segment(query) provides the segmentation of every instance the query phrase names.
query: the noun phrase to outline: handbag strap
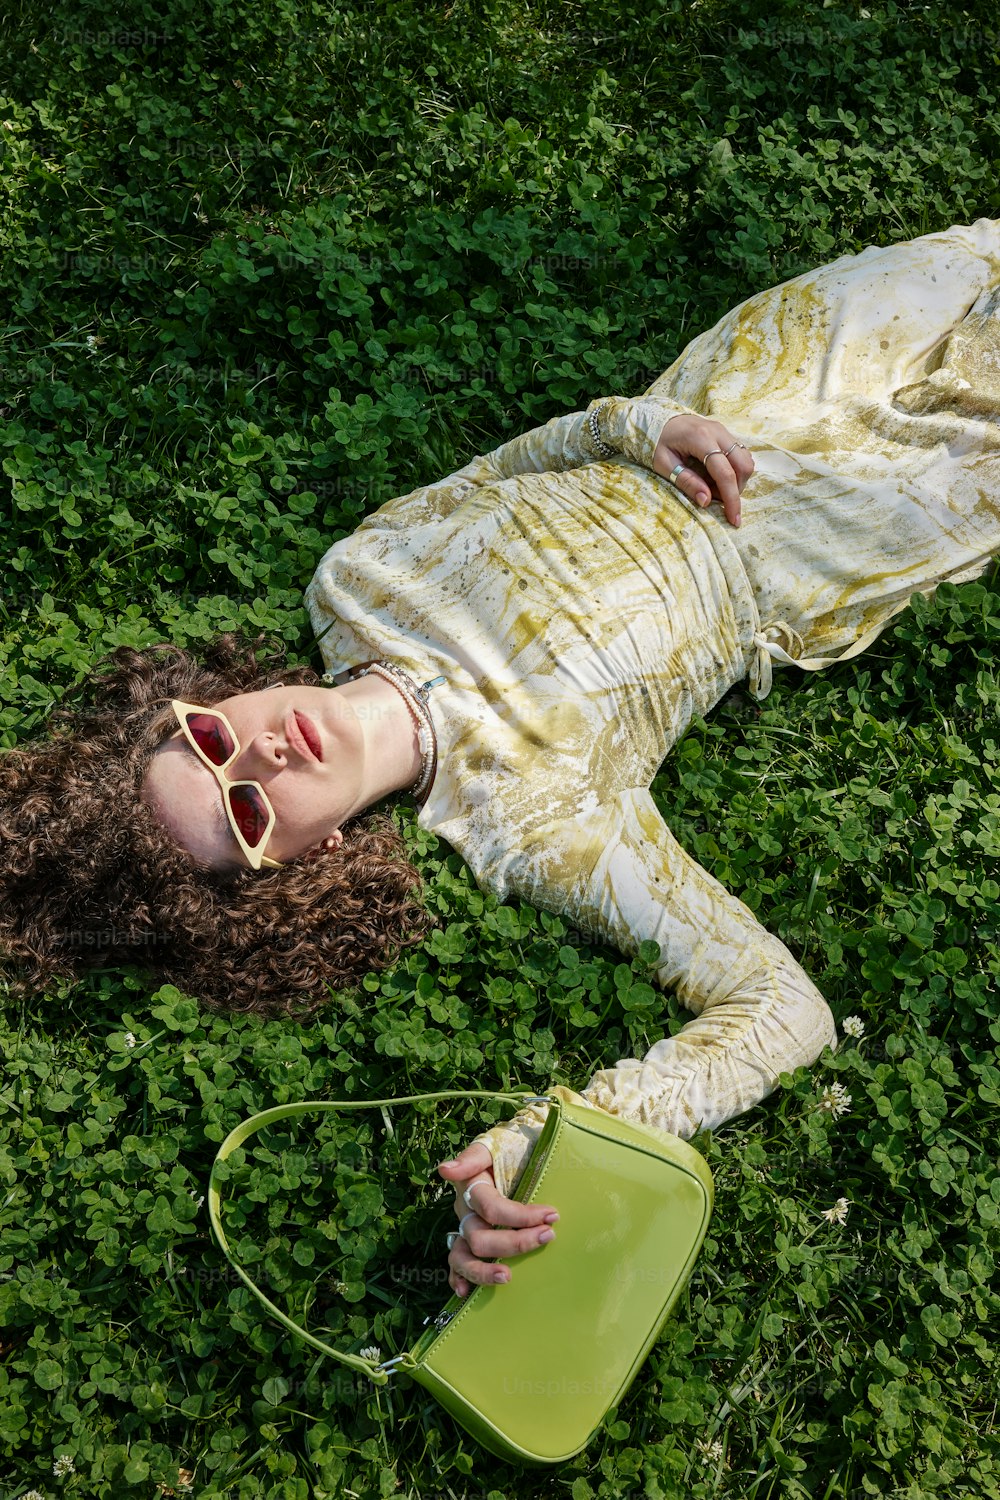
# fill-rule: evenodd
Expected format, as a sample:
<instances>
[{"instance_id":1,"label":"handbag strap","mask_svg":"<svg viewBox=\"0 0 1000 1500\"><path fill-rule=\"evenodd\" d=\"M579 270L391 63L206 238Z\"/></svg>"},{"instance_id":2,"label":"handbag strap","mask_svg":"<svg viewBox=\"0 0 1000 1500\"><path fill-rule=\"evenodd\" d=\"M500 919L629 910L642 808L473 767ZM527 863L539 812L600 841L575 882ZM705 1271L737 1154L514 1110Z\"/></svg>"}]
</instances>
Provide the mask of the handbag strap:
<instances>
[{"instance_id":1,"label":"handbag strap","mask_svg":"<svg viewBox=\"0 0 1000 1500\"><path fill-rule=\"evenodd\" d=\"M266 1296L235 1258L222 1226L219 1169L231 1153L263 1128L281 1121L316 1112L364 1109L451 1099L498 1099L521 1106L532 1102L558 1105L558 1098L527 1093L513 1094L482 1090L448 1090L438 1092L382 1099L327 1101L308 1101L272 1107L250 1117L233 1129L221 1144L212 1167L207 1194L209 1217L217 1242L230 1264L245 1284L280 1323L318 1350L367 1375L377 1384L386 1384L390 1372L374 1360L340 1351L302 1327ZM399 1357L387 1362L394 1367L399 1361Z\"/></svg>"}]
</instances>

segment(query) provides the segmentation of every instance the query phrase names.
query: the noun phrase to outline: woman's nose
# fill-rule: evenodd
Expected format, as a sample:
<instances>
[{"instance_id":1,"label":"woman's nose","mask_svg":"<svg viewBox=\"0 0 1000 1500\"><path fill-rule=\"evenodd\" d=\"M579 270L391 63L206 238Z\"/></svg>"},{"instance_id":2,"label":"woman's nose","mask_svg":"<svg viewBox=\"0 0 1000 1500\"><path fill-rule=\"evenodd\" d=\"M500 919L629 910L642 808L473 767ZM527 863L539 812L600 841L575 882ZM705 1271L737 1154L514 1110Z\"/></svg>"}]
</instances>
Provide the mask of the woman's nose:
<instances>
[{"instance_id":1,"label":"woman's nose","mask_svg":"<svg viewBox=\"0 0 1000 1500\"><path fill-rule=\"evenodd\" d=\"M241 746L240 754L229 772L230 776L237 767L241 775L252 777L254 773L282 768L287 762L287 746L283 737L267 729L257 734L245 745Z\"/></svg>"}]
</instances>

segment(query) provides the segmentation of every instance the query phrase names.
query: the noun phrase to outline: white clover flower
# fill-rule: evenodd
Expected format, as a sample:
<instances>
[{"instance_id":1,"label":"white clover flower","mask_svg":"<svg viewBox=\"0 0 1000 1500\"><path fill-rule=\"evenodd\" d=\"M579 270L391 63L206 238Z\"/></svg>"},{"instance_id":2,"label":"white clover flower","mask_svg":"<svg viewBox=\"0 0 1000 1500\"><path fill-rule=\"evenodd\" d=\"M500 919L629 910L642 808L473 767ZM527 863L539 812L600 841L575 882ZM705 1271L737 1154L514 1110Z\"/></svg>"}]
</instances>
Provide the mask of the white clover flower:
<instances>
[{"instance_id":1,"label":"white clover flower","mask_svg":"<svg viewBox=\"0 0 1000 1500\"><path fill-rule=\"evenodd\" d=\"M374 1362L381 1362L381 1349L377 1346L368 1346L361 1349L360 1354L362 1358L368 1359Z\"/></svg>"},{"instance_id":2,"label":"white clover flower","mask_svg":"<svg viewBox=\"0 0 1000 1500\"><path fill-rule=\"evenodd\" d=\"M695 1445L706 1461L711 1462L718 1462L724 1457L724 1445L720 1438L710 1440L699 1439Z\"/></svg>"},{"instance_id":3,"label":"white clover flower","mask_svg":"<svg viewBox=\"0 0 1000 1500\"><path fill-rule=\"evenodd\" d=\"M851 1201L841 1196L834 1206L821 1212L820 1217L824 1219L831 1224L841 1224L845 1223Z\"/></svg>"},{"instance_id":4,"label":"white clover flower","mask_svg":"<svg viewBox=\"0 0 1000 1500\"><path fill-rule=\"evenodd\" d=\"M195 1191L196 1190L192 1189L188 1191L188 1196L196 1201L196 1208L200 1210L204 1203L205 1199L204 1194L196 1198Z\"/></svg>"},{"instance_id":5,"label":"white clover flower","mask_svg":"<svg viewBox=\"0 0 1000 1500\"><path fill-rule=\"evenodd\" d=\"M823 1089L816 1106L819 1111L830 1113L835 1120L841 1115L847 1113L851 1106L853 1100L844 1085L838 1082L827 1086Z\"/></svg>"},{"instance_id":6,"label":"white clover flower","mask_svg":"<svg viewBox=\"0 0 1000 1500\"><path fill-rule=\"evenodd\" d=\"M124 1044L127 1049L132 1050L137 1044L137 1039L134 1033L129 1031L124 1034Z\"/></svg>"},{"instance_id":7,"label":"white clover flower","mask_svg":"<svg viewBox=\"0 0 1000 1500\"><path fill-rule=\"evenodd\" d=\"M21 1500L45 1500L45 1498L40 1491L33 1489L24 1494L21 1498Z\"/></svg>"},{"instance_id":8,"label":"white clover flower","mask_svg":"<svg viewBox=\"0 0 1000 1500\"><path fill-rule=\"evenodd\" d=\"M75 1465L73 1459L67 1455L62 1455L57 1458L53 1464L53 1473L55 1477L62 1478L75 1473Z\"/></svg>"},{"instance_id":9,"label":"white clover flower","mask_svg":"<svg viewBox=\"0 0 1000 1500\"><path fill-rule=\"evenodd\" d=\"M170 1485L160 1483L157 1487L159 1494L164 1497L174 1497L180 1492L189 1493L193 1491L194 1476L192 1471L184 1468L179 1468L176 1482L176 1489Z\"/></svg>"},{"instance_id":10,"label":"white clover flower","mask_svg":"<svg viewBox=\"0 0 1000 1500\"><path fill-rule=\"evenodd\" d=\"M845 1035L857 1039L861 1039L865 1033L865 1025L861 1018L855 1015L846 1018L842 1024L842 1030Z\"/></svg>"}]
</instances>

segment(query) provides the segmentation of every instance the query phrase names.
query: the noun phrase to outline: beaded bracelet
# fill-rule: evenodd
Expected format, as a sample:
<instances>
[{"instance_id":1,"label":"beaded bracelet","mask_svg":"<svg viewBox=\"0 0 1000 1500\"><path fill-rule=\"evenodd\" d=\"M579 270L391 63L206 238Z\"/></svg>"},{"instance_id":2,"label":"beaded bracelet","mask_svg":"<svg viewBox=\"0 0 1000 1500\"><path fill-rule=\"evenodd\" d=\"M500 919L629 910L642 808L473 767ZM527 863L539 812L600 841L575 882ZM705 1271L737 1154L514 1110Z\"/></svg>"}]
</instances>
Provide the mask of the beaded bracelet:
<instances>
[{"instance_id":1,"label":"beaded bracelet","mask_svg":"<svg viewBox=\"0 0 1000 1500\"><path fill-rule=\"evenodd\" d=\"M603 407L609 403L607 399L595 405L588 415L588 425L594 447L601 458L608 459L616 457L616 450L601 438L598 417Z\"/></svg>"}]
</instances>

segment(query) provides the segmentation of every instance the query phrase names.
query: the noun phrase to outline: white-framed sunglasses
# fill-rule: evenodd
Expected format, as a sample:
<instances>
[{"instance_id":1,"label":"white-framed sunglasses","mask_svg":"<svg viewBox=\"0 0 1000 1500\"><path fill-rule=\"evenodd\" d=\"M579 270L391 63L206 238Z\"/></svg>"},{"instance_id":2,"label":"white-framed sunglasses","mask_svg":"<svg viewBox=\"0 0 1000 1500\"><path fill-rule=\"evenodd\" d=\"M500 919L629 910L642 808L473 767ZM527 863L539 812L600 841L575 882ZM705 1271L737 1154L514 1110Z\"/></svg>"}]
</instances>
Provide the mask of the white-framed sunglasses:
<instances>
[{"instance_id":1,"label":"white-framed sunglasses","mask_svg":"<svg viewBox=\"0 0 1000 1500\"><path fill-rule=\"evenodd\" d=\"M234 835L251 868L282 868L281 862L266 857L263 851L276 823L276 814L261 785L255 781L231 780L224 771L240 754L240 743L228 719L216 709L203 707L172 699L171 705L185 738L198 757L210 770L218 781L226 814Z\"/></svg>"}]
</instances>

